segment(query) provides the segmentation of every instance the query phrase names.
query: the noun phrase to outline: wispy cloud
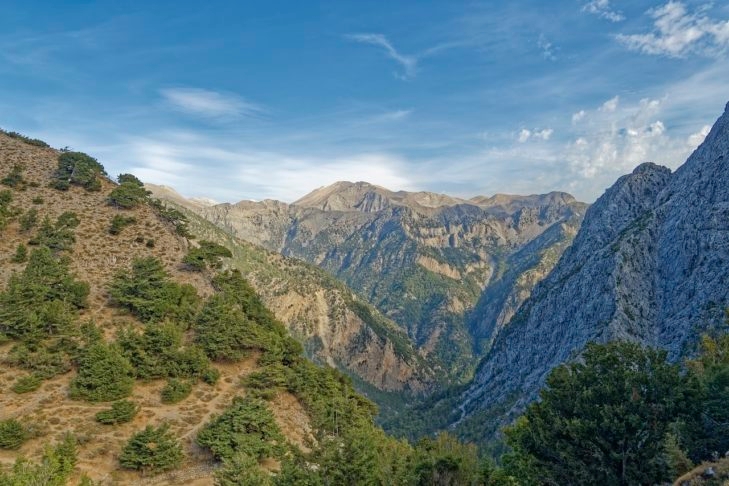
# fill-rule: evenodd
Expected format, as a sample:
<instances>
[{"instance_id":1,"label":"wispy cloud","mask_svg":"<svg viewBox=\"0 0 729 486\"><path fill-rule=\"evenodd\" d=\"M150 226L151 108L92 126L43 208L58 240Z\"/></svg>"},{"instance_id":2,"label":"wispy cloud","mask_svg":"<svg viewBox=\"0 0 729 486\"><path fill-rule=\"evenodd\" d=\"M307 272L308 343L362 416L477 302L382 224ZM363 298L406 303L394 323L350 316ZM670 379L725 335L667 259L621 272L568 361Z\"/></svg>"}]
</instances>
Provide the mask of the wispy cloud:
<instances>
[{"instance_id":1,"label":"wispy cloud","mask_svg":"<svg viewBox=\"0 0 729 486\"><path fill-rule=\"evenodd\" d=\"M190 114L212 119L225 119L249 117L257 117L264 113L265 109L259 105L249 102L237 95L197 88L167 88L159 91L163 98L174 108Z\"/></svg>"},{"instance_id":2,"label":"wispy cloud","mask_svg":"<svg viewBox=\"0 0 729 486\"><path fill-rule=\"evenodd\" d=\"M541 34L538 40L537 45L541 51L544 58L551 61L557 61L556 51L557 49L552 42L549 41L544 34Z\"/></svg>"},{"instance_id":3,"label":"wispy cloud","mask_svg":"<svg viewBox=\"0 0 729 486\"><path fill-rule=\"evenodd\" d=\"M403 72L396 75L402 79L410 79L416 76L417 70L417 65L418 61L416 56L410 56L399 53L385 35L377 33L364 33L360 34L349 34L345 36L348 39L357 42L377 46L383 49L387 55L401 65Z\"/></svg>"},{"instance_id":4,"label":"wispy cloud","mask_svg":"<svg viewBox=\"0 0 729 486\"><path fill-rule=\"evenodd\" d=\"M648 15L654 19L652 32L643 34L617 35L617 40L632 50L653 55L661 55L678 58L685 57L691 54L695 54L713 57L718 57L726 53L729 48L729 20L711 19L703 9L696 12L689 12L682 2L671 1L661 7L649 10Z\"/></svg>"},{"instance_id":5,"label":"wispy cloud","mask_svg":"<svg viewBox=\"0 0 729 486\"><path fill-rule=\"evenodd\" d=\"M547 141L551 138L554 133L554 129L550 128L536 129L532 130L525 128L523 128L517 133L516 138L519 143L525 143L530 140L538 140Z\"/></svg>"},{"instance_id":6,"label":"wispy cloud","mask_svg":"<svg viewBox=\"0 0 729 486\"><path fill-rule=\"evenodd\" d=\"M610 5L610 0L593 0L582 6L582 11L585 12L596 15L611 22L620 22L625 20L625 16L619 11L613 9Z\"/></svg>"}]
</instances>

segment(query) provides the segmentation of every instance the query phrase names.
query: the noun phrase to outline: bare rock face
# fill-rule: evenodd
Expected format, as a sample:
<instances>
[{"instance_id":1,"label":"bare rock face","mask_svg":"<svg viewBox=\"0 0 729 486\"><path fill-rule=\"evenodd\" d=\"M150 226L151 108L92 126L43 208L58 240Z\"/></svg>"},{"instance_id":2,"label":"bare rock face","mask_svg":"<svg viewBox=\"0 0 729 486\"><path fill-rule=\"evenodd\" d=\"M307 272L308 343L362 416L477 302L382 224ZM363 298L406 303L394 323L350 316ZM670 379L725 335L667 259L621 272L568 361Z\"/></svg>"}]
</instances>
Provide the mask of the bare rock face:
<instances>
[{"instance_id":1,"label":"bare rock face","mask_svg":"<svg viewBox=\"0 0 729 486\"><path fill-rule=\"evenodd\" d=\"M587 342L626 339L667 349L671 358L676 359L690 351L701 331L722 324L729 293L729 111L725 111L704 142L676 172L651 163L642 164L630 174L622 177L588 209L579 232L552 272L535 287L530 296L496 338L490 351L481 363L472 383L461 397L461 420L467 420L474 412L500 405L515 413L533 399L552 368L578 355Z\"/></svg>"},{"instance_id":2,"label":"bare rock face","mask_svg":"<svg viewBox=\"0 0 729 486\"><path fill-rule=\"evenodd\" d=\"M507 319L530 293L532 288L552 267L579 227L586 206L565 193L525 196L498 196L468 200L427 192L395 192L364 182L340 182L317 190L289 205L274 200L189 208L206 219L242 239L280 253L317 265L344 282L407 332L407 336L432 364L442 377L450 378L468 375L478 354L484 350ZM494 311L487 318L471 316L476 304L491 306ZM488 289L497 282L502 290L495 302L488 299ZM485 289L488 302L478 304ZM527 253L535 257L516 257Z\"/></svg>"}]
</instances>

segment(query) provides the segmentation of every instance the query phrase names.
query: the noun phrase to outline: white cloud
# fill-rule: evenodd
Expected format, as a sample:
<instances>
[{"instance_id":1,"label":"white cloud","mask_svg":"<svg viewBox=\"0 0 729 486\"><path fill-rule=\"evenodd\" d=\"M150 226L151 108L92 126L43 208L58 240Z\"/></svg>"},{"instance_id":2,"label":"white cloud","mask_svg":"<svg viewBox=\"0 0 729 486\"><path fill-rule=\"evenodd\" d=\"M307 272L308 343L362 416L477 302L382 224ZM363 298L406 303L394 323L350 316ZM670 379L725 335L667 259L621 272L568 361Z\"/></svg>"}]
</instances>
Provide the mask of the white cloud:
<instances>
[{"instance_id":1,"label":"white cloud","mask_svg":"<svg viewBox=\"0 0 729 486\"><path fill-rule=\"evenodd\" d=\"M616 95L616 96L605 102L604 102L600 108L600 111L607 112L613 112L617 109L619 102L619 96Z\"/></svg>"},{"instance_id":2,"label":"white cloud","mask_svg":"<svg viewBox=\"0 0 729 486\"><path fill-rule=\"evenodd\" d=\"M701 144L709 133L711 129L711 125L704 125L699 131L690 135L687 140L687 145L693 149L697 147Z\"/></svg>"},{"instance_id":3,"label":"white cloud","mask_svg":"<svg viewBox=\"0 0 729 486\"><path fill-rule=\"evenodd\" d=\"M407 118L412 114L413 110L411 109L398 109L400 110L395 110L376 115L370 118L369 122L377 123L382 122L393 122L403 120Z\"/></svg>"},{"instance_id":4,"label":"white cloud","mask_svg":"<svg viewBox=\"0 0 729 486\"><path fill-rule=\"evenodd\" d=\"M580 111L573 114L572 117L572 123L574 124L578 123L584 118L586 114L585 110L580 110Z\"/></svg>"},{"instance_id":5,"label":"white cloud","mask_svg":"<svg viewBox=\"0 0 729 486\"><path fill-rule=\"evenodd\" d=\"M261 106L251 103L234 94L226 94L210 90L195 88L169 88L160 90L162 97L174 108L191 114L209 118L226 118L257 117L266 111Z\"/></svg>"},{"instance_id":6,"label":"white cloud","mask_svg":"<svg viewBox=\"0 0 729 486\"><path fill-rule=\"evenodd\" d=\"M542 52L542 56L546 59L552 61L556 61L557 59L555 52L556 49L552 42L551 42L544 36L545 35L541 33L537 43L538 47Z\"/></svg>"},{"instance_id":7,"label":"white cloud","mask_svg":"<svg viewBox=\"0 0 729 486\"><path fill-rule=\"evenodd\" d=\"M585 12L596 15L612 22L619 22L625 20L625 16L620 12L612 9L609 0L593 0L582 6L582 11Z\"/></svg>"},{"instance_id":8,"label":"white cloud","mask_svg":"<svg viewBox=\"0 0 729 486\"><path fill-rule=\"evenodd\" d=\"M414 77L417 72L417 58L414 56L409 56L401 54L397 51L385 35L374 33L367 33L363 34L349 34L345 38L358 42L377 46L383 48L388 56L400 64L403 69L403 74L397 76L403 79L409 79Z\"/></svg>"},{"instance_id":9,"label":"white cloud","mask_svg":"<svg viewBox=\"0 0 729 486\"><path fill-rule=\"evenodd\" d=\"M652 55L663 55L671 57L685 57L691 54L695 54L718 57L726 52L729 47L729 20L717 20L709 18L703 9L694 13L690 13L682 2L671 1L661 7L649 10L647 14L654 19L654 27L652 32L644 34L623 35L619 34L616 38L629 49Z\"/></svg>"},{"instance_id":10,"label":"white cloud","mask_svg":"<svg viewBox=\"0 0 729 486\"><path fill-rule=\"evenodd\" d=\"M531 130L526 128L523 128L517 133L516 138L519 143L524 143L532 139L538 139L543 141L547 141L550 139L554 132L553 128L535 129Z\"/></svg>"}]
</instances>

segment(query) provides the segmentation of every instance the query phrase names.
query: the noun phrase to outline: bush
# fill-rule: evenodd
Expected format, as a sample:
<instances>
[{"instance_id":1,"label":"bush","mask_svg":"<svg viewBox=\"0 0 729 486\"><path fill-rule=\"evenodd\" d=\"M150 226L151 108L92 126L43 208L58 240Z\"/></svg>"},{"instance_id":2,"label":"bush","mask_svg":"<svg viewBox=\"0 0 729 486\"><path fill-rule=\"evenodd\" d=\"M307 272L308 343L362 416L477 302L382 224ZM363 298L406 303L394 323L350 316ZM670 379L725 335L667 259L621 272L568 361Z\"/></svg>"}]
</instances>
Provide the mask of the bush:
<instances>
[{"instance_id":1,"label":"bush","mask_svg":"<svg viewBox=\"0 0 729 486\"><path fill-rule=\"evenodd\" d=\"M122 215L115 215L112 219L110 227L108 231L111 235L116 235L120 234L123 229L128 226L136 223L136 218L132 217L126 217Z\"/></svg>"},{"instance_id":2,"label":"bush","mask_svg":"<svg viewBox=\"0 0 729 486\"><path fill-rule=\"evenodd\" d=\"M64 191L69 189L70 185L77 185L82 187L88 191L99 191L101 187L100 177L106 175L104 168L97 160L84 153L71 151L60 153L58 161L58 168L55 172L51 187Z\"/></svg>"},{"instance_id":3,"label":"bush","mask_svg":"<svg viewBox=\"0 0 729 486\"><path fill-rule=\"evenodd\" d=\"M208 266L215 269L221 268L223 257L229 258L233 257L231 251L225 247L213 242L202 240L198 248L192 248L183 259L183 263L191 270L196 271L202 271Z\"/></svg>"},{"instance_id":4,"label":"bush","mask_svg":"<svg viewBox=\"0 0 729 486\"><path fill-rule=\"evenodd\" d=\"M170 470L179 466L184 456L181 447L177 438L169 432L169 426L165 424L157 428L148 425L144 430L137 433L132 436L122 450L120 457L120 464L125 468L155 473Z\"/></svg>"},{"instance_id":5,"label":"bush","mask_svg":"<svg viewBox=\"0 0 729 486\"><path fill-rule=\"evenodd\" d=\"M180 285L170 280L169 276L161 262L153 257L134 259L131 271L123 270L116 275L110 287L110 295L116 304L129 310L142 321L147 322L157 321L167 318L189 323L197 311L199 303L199 298L194 287L187 285Z\"/></svg>"},{"instance_id":6,"label":"bush","mask_svg":"<svg viewBox=\"0 0 729 486\"><path fill-rule=\"evenodd\" d=\"M11 262L16 263L23 263L27 261L27 248L24 244L20 243L16 248L16 252L11 259Z\"/></svg>"},{"instance_id":7,"label":"bush","mask_svg":"<svg viewBox=\"0 0 729 486\"><path fill-rule=\"evenodd\" d=\"M235 397L231 406L223 414L204 426L198 435L196 440L199 445L210 449L214 456L218 459L231 459L238 453L245 454L256 459L261 459L268 456L278 456L282 453L285 440L278 427L272 414L263 400L248 397L244 398Z\"/></svg>"},{"instance_id":8,"label":"bush","mask_svg":"<svg viewBox=\"0 0 729 486\"><path fill-rule=\"evenodd\" d=\"M130 422L136 415L139 409L135 403L127 400L121 400L113 403L110 409L105 410L98 412L95 416L96 421L108 425L113 425Z\"/></svg>"},{"instance_id":9,"label":"bush","mask_svg":"<svg viewBox=\"0 0 729 486\"><path fill-rule=\"evenodd\" d=\"M69 260L55 258L48 248L38 248L31 253L28 264L22 274L15 274L10 277L7 290L0 294L0 331L13 338L36 341L52 336L68 333L77 315L78 309L85 307L89 289L88 283L77 281L68 271Z\"/></svg>"},{"instance_id":10,"label":"bush","mask_svg":"<svg viewBox=\"0 0 729 486\"><path fill-rule=\"evenodd\" d=\"M41 140L28 137L17 132L11 131L7 131L0 129L0 133L12 138L17 139L29 145L44 148L49 148L50 146L45 142Z\"/></svg>"},{"instance_id":11,"label":"bush","mask_svg":"<svg viewBox=\"0 0 729 486\"><path fill-rule=\"evenodd\" d=\"M144 183L132 174L124 173L126 174L120 174L117 178L118 184L123 184L127 183L139 187L143 187Z\"/></svg>"},{"instance_id":12,"label":"bush","mask_svg":"<svg viewBox=\"0 0 729 486\"><path fill-rule=\"evenodd\" d=\"M43 380L40 376L33 374L21 377L17 379L15 384L12 386L11 390L18 394L22 394L34 391L38 389L41 385Z\"/></svg>"},{"instance_id":13,"label":"bush","mask_svg":"<svg viewBox=\"0 0 729 486\"><path fill-rule=\"evenodd\" d=\"M14 164L7 176L0 180L0 184L13 188L20 187L24 182L22 174L24 167L19 164Z\"/></svg>"},{"instance_id":14,"label":"bush","mask_svg":"<svg viewBox=\"0 0 729 486\"><path fill-rule=\"evenodd\" d=\"M81 399L94 402L119 400L129 395L133 389L134 381L132 375L134 370L117 346L113 344L109 345L98 342L85 349L79 363L78 375L71 382L70 396L75 399Z\"/></svg>"},{"instance_id":15,"label":"bush","mask_svg":"<svg viewBox=\"0 0 729 486\"><path fill-rule=\"evenodd\" d=\"M114 189L113 189L108 198L109 204L122 209L132 209L148 201L149 195L150 193L141 186L131 182L123 182Z\"/></svg>"},{"instance_id":16,"label":"bush","mask_svg":"<svg viewBox=\"0 0 729 486\"><path fill-rule=\"evenodd\" d=\"M172 404L180 402L188 396L192 390L192 385L187 381L172 378L168 381L161 391L161 401L165 404Z\"/></svg>"},{"instance_id":17,"label":"bush","mask_svg":"<svg viewBox=\"0 0 729 486\"><path fill-rule=\"evenodd\" d=\"M46 447L40 463L33 463L22 457L16 460L11 471L7 473L0 471L0 484L4 486L24 486L28 485L47 486L65 486L76 464L77 459L76 452L76 441L72 435L66 434L62 442L54 447ZM83 482L83 477L81 484L90 484Z\"/></svg>"},{"instance_id":18,"label":"bush","mask_svg":"<svg viewBox=\"0 0 729 486\"><path fill-rule=\"evenodd\" d=\"M43 197L37 196L39 197L35 197L32 199L32 203L36 205L40 205L44 203L44 201Z\"/></svg>"},{"instance_id":19,"label":"bush","mask_svg":"<svg viewBox=\"0 0 729 486\"><path fill-rule=\"evenodd\" d=\"M0 420L0 449L8 449L12 450L17 449L27 440L27 432L20 422L14 419Z\"/></svg>"},{"instance_id":20,"label":"bush","mask_svg":"<svg viewBox=\"0 0 729 486\"><path fill-rule=\"evenodd\" d=\"M51 223L50 217L45 217L37 233L28 243L35 246L45 246L56 252L71 250L75 240L74 229L81 223L76 214L72 212L65 212L57 218L56 223Z\"/></svg>"},{"instance_id":21,"label":"bush","mask_svg":"<svg viewBox=\"0 0 729 486\"><path fill-rule=\"evenodd\" d=\"M30 208L24 215L19 218L20 227L21 231L25 232L29 231L37 225L38 219L38 211L34 208Z\"/></svg>"}]
</instances>

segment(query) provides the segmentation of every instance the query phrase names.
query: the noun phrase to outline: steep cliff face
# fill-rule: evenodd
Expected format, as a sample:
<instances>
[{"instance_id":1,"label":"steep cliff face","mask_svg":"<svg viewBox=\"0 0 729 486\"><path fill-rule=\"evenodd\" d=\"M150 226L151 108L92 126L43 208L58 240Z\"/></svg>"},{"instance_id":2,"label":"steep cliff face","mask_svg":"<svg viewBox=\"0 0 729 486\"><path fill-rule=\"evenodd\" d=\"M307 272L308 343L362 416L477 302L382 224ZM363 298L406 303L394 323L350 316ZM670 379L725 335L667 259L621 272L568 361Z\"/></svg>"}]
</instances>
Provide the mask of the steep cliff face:
<instances>
[{"instance_id":1,"label":"steep cliff face","mask_svg":"<svg viewBox=\"0 0 729 486\"><path fill-rule=\"evenodd\" d=\"M390 392L422 393L432 387L436 375L415 350L405 334L397 325L382 315L368 303L362 301L345 286L319 268L265 249L234 237L223 229L205 220L184 206L174 205L188 216L190 230L200 238L216 242L229 248L233 255L230 265L240 270L252 284L266 304L287 327L293 336L303 343L308 357L336 368L379 390ZM167 204L174 204L170 197ZM160 197L165 194L155 191Z\"/></svg>"},{"instance_id":2,"label":"steep cliff face","mask_svg":"<svg viewBox=\"0 0 729 486\"><path fill-rule=\"evenodd\" d=\"M273 201L253 202L189 208L208 220L247 241L318 266L342 280L405 330L410 338L444 376L467 376L472 369L475 342L490 342L494 329L502 327L505 319L529 294L534 284L551 268L578 228L586 206L565 193L528 196L498 196L467 201L440 194L395 192L363 182L341 182L317 190L290 205ZM471 319L470 314L483 292L495 283L500 283L504 297L496 303L486 302L495 310L489 319L500 324Z\"/></svg>"},{"instance_id":3,"label":"steep cliff face","mask_svg":"<svg viewBox=\"0 0 729 486\"><path fill-rule=\"evenodd\" d=\"M516 411L533 398L553 367L576 356L588 341L603 342L614 339L628 339L667 349L671 358L676 359L688 351L701 331L721 323L729 295L729 135L729 114L728 110L717 122L706 140L673 175L668 169L647 162L617 181L588 211L572 246L566 250L552 272L534 288L532 294L497 337L490 352L483 360L472 383L461 398L461 420L497 405Z\"/></svg>"}]
</instances>

